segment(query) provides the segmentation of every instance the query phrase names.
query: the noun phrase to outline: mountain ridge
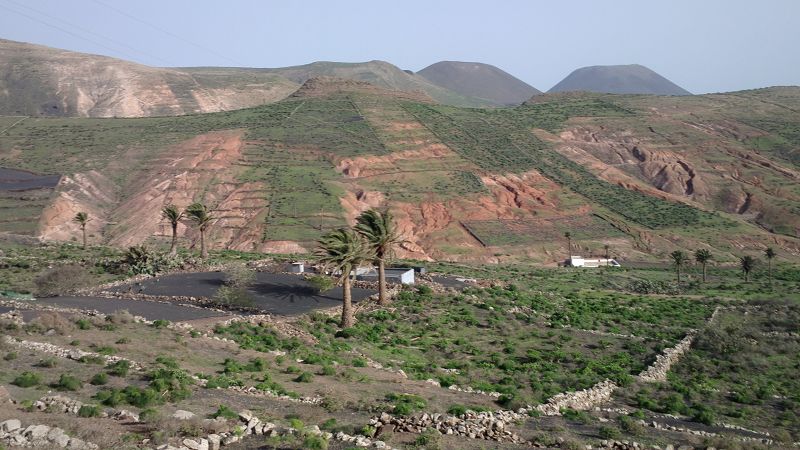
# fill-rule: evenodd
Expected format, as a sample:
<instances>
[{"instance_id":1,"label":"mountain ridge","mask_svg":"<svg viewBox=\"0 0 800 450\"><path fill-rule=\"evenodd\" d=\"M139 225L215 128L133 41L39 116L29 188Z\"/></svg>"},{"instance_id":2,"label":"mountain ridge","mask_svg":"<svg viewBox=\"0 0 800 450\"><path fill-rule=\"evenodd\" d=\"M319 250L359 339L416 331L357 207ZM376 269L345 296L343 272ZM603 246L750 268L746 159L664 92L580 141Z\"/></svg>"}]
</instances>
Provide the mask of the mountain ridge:
<instances>
[{"instance_id":1,"label":"mountain ridge","mask_svg":"<svg viewBox=\"0 0 800 450\"><path fill-rule=\"evenodd\" d=\"M692 95L691 93L650 69L640 64L630 64L628 65L603 65L582 67L575 70L550 89L548 93L571 91L583 91L601 93L626 94L677 95Z\"/></svg>"},{"instance_id":2,"label":"mountain ridge","mask_svg":"<svg viewBox=\"0 0 800 450\"><path fill-rule=\"evenodd\" d=\"M430 65L416 73L438 85L467 96L482 98L499 105L518 105L534 95L542 92L508 73L492 65L476 62L442 61Z\"/></svg>"}]
</instances>

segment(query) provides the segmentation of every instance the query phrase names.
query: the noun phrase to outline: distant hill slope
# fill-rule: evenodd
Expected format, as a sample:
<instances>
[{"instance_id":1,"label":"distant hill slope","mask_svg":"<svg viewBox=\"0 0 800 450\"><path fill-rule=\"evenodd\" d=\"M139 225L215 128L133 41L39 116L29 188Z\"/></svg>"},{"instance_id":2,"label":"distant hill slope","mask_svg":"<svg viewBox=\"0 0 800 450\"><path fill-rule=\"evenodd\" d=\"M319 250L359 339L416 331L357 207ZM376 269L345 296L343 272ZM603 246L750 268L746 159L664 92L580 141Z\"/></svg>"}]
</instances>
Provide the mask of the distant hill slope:
<instances>
[{"instance_id":1,"label":"distant hill slope","mask_svg":"<svg viewBox=\"0 0 800 450\"><path fill-rule=\"evenodd\" d=\"M442 61L433 64L421 70L417 74L437 85L466 96L480 98L499 105L507 105L520 104L541 91L531 86L508 73L492 65L474 62Z\"/></svg>"},{"instance_id":2,"label":"distant hill slope","mask_svg":"<svg viewBox=\"0 0 800 450\"><path fill-rule=\"evenodd\" d=\"M30 120L0 115L0 167L62 176L55 190L0 190L0 232L35 235L48 239L70 240L81 232L72 220L78 210L91 214L90 239L123 247L144 243L168 245L171 231L160 218L160 208L172 203L182 208L197 200L208 204L217 219L207 230L206 240L212 248L292 253L311 251L322 232L351 223L360 212L369 207L390 207L405 238L397 256L424 259L497 261L527 258L551 264L563 260L570 250L582 255L597 254L609 244L614 254L628 260L663 259L673 250L711 249L717 263L735 262L743 253L756 254L773 245L784 259L800 260L800 150L800 88L790 87L697 96L651 96L584 93L546 94L515 108L461 108L433 103L426 96L381 88L359 81L316 77L284 100L253 108L217 113L136 119L41 118ZM179 233L186 246L197 240L197 230L182 224ZM571 232L573 248L568 250L562 234ZM18 176L0 173L11 183Z\"/></svg>"},{"instance_id":3,"label":"distant hill slope","mask_svg":"<svg viewBox=\"0 0 800 450\"><path fill-rule=\"evenodd\" d=\"M390 63L383 61L375 60L361 63L349 63L321 61L299 66L268 69L257 69L280 75L297 83L303 83L311 78L330 77L368 82L376 86L391 90L408 92L421 91L440 103L456 106L485 106L494 105L492 101L461 93L431 82L422 76L405 71Z\"/></svg>"},{"instance_id":4,"label":"distant hill slope","mask_svg":"<svg viewBox=\"0 0 800 450\"><path fill-rule=\"evenodd\" d=\"M167 115L179 115L239 109L277 101L291 94L299 85L277 75L269 73L222 73L211 70L201 71L192 74L176 69L156 68L107 57L74 52L0 39L0 114L7 115L108 117L133 117Z\"/></svg>"},{"instance_id":5,"label":"distant hill slope","mask_svg":"<svg viewBox=\"0 0 800 450\"><path fill-rule=\"evenodd\" d=\"M691 93L655 72L645 66L634 64L630 65L593 66L580 68L574 71L548 91L550 93L572 91L581 91L603 93L628 94L679 95L691 95Z\"/></svg>"}]
</instances>

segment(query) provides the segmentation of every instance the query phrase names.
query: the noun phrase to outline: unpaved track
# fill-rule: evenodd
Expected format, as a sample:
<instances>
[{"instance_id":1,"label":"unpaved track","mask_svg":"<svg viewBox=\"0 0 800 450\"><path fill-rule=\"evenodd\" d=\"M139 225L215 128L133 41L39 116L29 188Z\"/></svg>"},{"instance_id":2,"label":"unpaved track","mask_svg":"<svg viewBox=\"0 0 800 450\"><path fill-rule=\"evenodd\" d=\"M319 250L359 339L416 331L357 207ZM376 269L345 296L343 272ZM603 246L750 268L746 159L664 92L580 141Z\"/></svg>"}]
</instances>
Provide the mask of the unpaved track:
<instances>
[{"instance_id":1,"label":"unpaved track","mask_svg":"<svg viewBox=\"0 0 800 450\"><path fill-rule=\"evenodd\" d=\"M214 317L223 317L224 314L212 310L181 305L149 301L95 297L53 297L37 299L36 303L68 308L87 310L96 310L105 314L111 314L117 311L126 310L134 315L143 317L149 320L156 320L160 319L172 321L183 321ZM29 313L23 313L25 317Z\"/></svg>"}]
</instances>

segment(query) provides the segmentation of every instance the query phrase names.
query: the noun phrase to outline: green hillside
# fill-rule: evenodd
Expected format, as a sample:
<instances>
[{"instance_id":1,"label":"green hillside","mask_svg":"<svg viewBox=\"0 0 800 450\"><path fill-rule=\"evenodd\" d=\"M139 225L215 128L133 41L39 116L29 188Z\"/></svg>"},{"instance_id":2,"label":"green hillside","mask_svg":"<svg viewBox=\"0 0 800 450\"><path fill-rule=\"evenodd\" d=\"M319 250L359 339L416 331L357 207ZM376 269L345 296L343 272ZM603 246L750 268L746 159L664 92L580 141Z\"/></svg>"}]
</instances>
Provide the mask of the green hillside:
<instances>
[{"instance_id":1,"label":"green hillside","mask_svg":"<svg viewBox=\"0 0 800 450\"><path fill-rule=\"evenodd\" d=\"M345 224L348 212L341 203L348 194L365 191L381 193L384 204L410 211L421 203L450 205L449 225L427 231L424 241L442 255L462 255L465 229L485 247L501 247L512 253L535 242L553 246L564 231L572 230L590 243L610 239L628 240L633 252L652 252L659 246L688 246L707 235L721 248L734 252L732 241L748 235L756 242L767 238L763 227L772 222L787 249L797 247L790 226L799 219L800 197L795 179L798 117L780 113L800 104L795 88L723 95L679 98L600 95L546 95L517 108L477 109L428 104L357 89L324 97L293 98L252 109L178 117L119 119L59 118L0 118L0 166L51 174L74 174L96 170L112 180L120 203L137 196L136 190L169 159L174 148L195 137L225 130L241 130L243 146L239 159L224 171L235 177L234 184L259 183L266 208L257 215L259 226L248 231L265 241L293 241L308 246L326 229ZM683 141L667 145L713 184L715 170L707 170L717 156L717 173L736 169L739 179L722 176L730 186L752 190L749 196L760 200L738 216L719 204L720 193L710 191L709 198L654 195L653 181L627 165L616 165L628 182L611 182L595 163L589 165L564 150L558 134L599 124L635 134L640 127L663 130L665 139L647 131L640 139L656 139L646 145L660 145L658 139ZM481 180L487 177L523 177L536 172L559 189L547 188L553 204L546 207L518 204L510 212L491 217L469 213L473 201L499 202L495 188ZM43 203L42 194L29 198L15 194L3 196L3 209L16 219L0 222L0 231L33 234ZM739 124L739 135L729 137L703 136L685 123L686 116L703 123ZM367 175L343 176L338 166L362 158ZM669 106L677 111L668 117L651 115L647 109ZM744 174L759 177L763 194L744 182ZM782 222L769 217L777 206L791 212ZM430 146L447 150L447 155L424 156ZM751 153L758 151L767 162L753 163ZM716 154L698 150L715 141ZM426 220L421 216L410 213L409 221ZM200 189L212 192L218 180ZM114 233L112 222L104 231Z\"/></svg>"}]
</instances>

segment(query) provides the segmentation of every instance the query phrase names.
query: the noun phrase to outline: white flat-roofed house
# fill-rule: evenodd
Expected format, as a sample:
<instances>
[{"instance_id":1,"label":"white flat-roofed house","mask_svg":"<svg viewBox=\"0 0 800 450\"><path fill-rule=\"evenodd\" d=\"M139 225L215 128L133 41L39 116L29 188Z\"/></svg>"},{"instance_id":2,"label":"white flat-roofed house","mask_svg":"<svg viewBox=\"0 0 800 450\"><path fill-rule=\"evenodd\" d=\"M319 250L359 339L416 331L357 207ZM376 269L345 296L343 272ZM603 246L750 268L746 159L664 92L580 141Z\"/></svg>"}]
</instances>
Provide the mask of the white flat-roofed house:
<instances>
[{"instance_id":1,"label":"white flat-roofed house","mask_svg":"<svg viewBox=\"0 0 800 450\"><path fill-rule=\"evenodd\" d=\"M591 268L602 267L622 267L615 259L611 258L590 258L588 259L581 256L577 256L573 255L570 259L566 261L566 266L577 267L587 267Z\"/></svg>"}]
</instances>

